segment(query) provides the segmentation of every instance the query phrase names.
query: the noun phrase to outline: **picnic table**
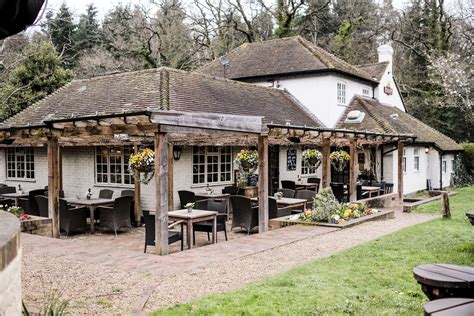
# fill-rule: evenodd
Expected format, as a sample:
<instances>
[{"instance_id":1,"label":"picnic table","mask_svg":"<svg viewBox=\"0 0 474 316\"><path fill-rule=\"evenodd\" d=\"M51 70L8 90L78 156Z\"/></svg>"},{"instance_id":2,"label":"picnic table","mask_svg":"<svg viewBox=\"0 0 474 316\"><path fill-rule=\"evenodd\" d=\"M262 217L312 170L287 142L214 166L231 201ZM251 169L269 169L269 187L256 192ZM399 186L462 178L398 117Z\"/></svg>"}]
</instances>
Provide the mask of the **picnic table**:
<instances>
[{"instance_id":1,"label":"picnic table","mask_svg":"<svg viewBox=\"0 0 474 316\"><path fill-rule=\"evenodd\" d=\"M440 299L432 301L424 305L424 316L470 316L474 315L474 299L460 298L448 298L444 299Z\"/></svg>"},{"instance_id":2,"label":"picnic table","mask_svg":"<svg viewBox=\"0 0 474 316\"><path fill-rule=\"evenodd\" d=\"M108 206L114 203L114 199L97 198L85 199L71 198L67 198L66 200L70 205L75 206L84 206L89 208L90 212L90 227L91 233L95 233L94 220L94 213L96 208L102 206Z\"/></svg>"},{"instance_id":3,"label":"picnic table","mask_svg":"<svg viewBox=\"0 0 474 316\"><path fill-rule=\"evenodd\" d=\"M186 222L187 228L187 241L188 249L192 249L193 243L193 224L199 222L207 221L212 220L213 224L212 229L212 243L216 243L217 239L217 218L218 212L214 211L203 210L199 210L193 209L191 213L186 209L179 210L168 212L168 219L171 221L178 221L182 220Z\"/></svg>"},{"instance_id":4,"label":"picnic table","mask_svg":"<svg viewBox=\"0 0 474 316\"><path fill-rule=\"evenodd\" d=\"M474 211L469 211L471 212L467 212L466 215L468 218L472 226L473 224L474 226Z\"/></svg>"},{"instance_id":5,"label":"picnic table","mask_svg":"<svg viewBox=\"0 0 474 316\"><path fill-rule=\"evenodd\" d=\"M450 264L425 264L417 266L413 270L414 277L421 286L423 291L427 296L431 300L454 297L474 298L474 268L472 267L462 266Z\"/></svg>"},{"instance_id":6,"label":"picnic table","mask_svg":"<svg viewBox=\"0 0 474 316\"><path fill-rule=\"evenodd\" d=\"M0 194L1 197L13 199L15 200L15 205L18 206L19 204L19 199L22 198L27 198L29 197L29 193L27 192L16 192L14 193L8 193Z\"/></svg>"}]
</instances>

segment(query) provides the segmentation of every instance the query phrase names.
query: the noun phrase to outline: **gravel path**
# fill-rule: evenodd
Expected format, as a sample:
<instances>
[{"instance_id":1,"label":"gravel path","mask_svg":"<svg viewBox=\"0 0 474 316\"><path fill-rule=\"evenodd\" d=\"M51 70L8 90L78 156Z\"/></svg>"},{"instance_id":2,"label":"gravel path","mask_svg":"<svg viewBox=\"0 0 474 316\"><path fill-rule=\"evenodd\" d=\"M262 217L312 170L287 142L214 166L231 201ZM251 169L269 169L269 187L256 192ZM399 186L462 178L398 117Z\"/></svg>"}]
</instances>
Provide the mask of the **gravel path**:
<instances>
[{"instance_id":1,"label":"gravel path","mask_svg":"<svg viewBox=\"0 0 474 316\"><path fill-rule=\"evenodd\" d=\"M226 291L242 287L249 283L283 272L314 259L328 256L406 227L431 220L433 215L396 212L395 219L369 222L347 229L321 233L314 227L315 235L306 234L304 239L253 253L231 258L223 253L205 266L183 261L183 252L177 256L171 255L164 259L151 257L143 254L134 253L136 264L143 260L143 268L130 269L116 252L99 252L95 249L92 258L88 251L69 241L50 242L42 247L38 247L37 240L30 237L24 238L23 249L23 292L25 301L34 306L40 307L46 293L52 293L51 289L57 289L61 298L70 301L68 309L72 314L122 314L141 308L147 298L145 312L180 303L188 302L208 294ZM212 246L192 250L194 257L205 254L204 249ZM257 236L251 236L247 241L266 243ZM164 273L164 261L173 268L171 273ZM285 229L297 231L302 226L294 226ZM79 255L87 259L81 261ZM150 264L150 258L155 261ZM232 241L225 244L231 245Z\"/></svg>"}]
</instances>

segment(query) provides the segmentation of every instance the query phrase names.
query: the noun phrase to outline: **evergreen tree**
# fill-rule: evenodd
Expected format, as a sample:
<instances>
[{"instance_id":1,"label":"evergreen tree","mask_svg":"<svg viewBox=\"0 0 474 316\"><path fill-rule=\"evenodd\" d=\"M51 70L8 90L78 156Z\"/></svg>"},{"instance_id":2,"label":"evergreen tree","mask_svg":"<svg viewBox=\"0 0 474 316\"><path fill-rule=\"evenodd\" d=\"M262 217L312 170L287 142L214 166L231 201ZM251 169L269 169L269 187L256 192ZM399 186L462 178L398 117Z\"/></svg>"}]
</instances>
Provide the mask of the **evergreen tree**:
<instances>
[{"instance_id":1,"label":"evergreen tree","mask_svg":"<svg viewBox=\"0 0 474 316\"><path fill-rule=\"evenodd\" d=\"M17 113L31 105L42 98L52 93L72 79L73 75L71 71L64 68L61 61L54 48L50 43L44 41L32 44L26 52L26 58L13 70L8 75L0 91L0 118L5 119Z\"/></svg>"},{"instance_id":2,"label":"evergreen tree","mask_svg":"<svg viewBox=\"0 0 474 316\"><path fill-rule=\"evenodd\" d=\"M101 44L102 40L102 36L99 23L97 19L97 11L96 7L92 3L86 8L86 13L81 15L75 34L74 41L76 51L81 54L86 50L90 50L97 46Z\"/></svg>"},{"instance_id":3,"label":"evergreen tree","mask_svg":"<svg viewBox=\"0 0 474 316\"><path fill-rule=\"evenodd\" d=\"M54 46L59 53L65 65L69 68L73 68L77 60L76 55L76 46L74 41L77 27L73 20L73 16L70 10L64 2L62 4L58 12L54 15L52 11L49 11L46 16L45 30L50 37Z\"/></svg>"}]
</instances>

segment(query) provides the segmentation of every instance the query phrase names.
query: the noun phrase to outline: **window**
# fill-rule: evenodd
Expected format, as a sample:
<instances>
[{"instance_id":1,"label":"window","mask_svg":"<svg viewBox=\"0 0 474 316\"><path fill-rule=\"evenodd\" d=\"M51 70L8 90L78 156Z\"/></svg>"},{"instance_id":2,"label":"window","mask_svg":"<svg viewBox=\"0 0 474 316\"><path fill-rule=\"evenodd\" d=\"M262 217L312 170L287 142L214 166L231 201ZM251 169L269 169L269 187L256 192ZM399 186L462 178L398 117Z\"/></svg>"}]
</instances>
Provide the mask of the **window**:
<instances>
[{"instance_id":1,"label":"window","mask_svg":"<svg viewBox=\"0 0 474 316\"><path fill-rule=\"evenodd\" d=\"M454 172L456 168L456 163L454 159L452 161L451 159L452 165L452 171Z\"/></svg>"},{"instance_id":2,"label":"window","mask_svg":"<svg viewBox=\"0 0 474 316\"><path fill-rule=\"evenodd\" d=\"M447 171L447 163L444 159L442 162L442 169L443 173L446 173Z\"/></svg>"},{"instance_id":3,"label":"window","mask_svg":"<svg viewBox=\"0 0 474 316\"><path fill-rule=\"evenodd\" d=\"M420 149L416 148L414 150L414 169L415 171L419 171L419 150Z\"/></svg>"},{"instance_id":4,"label":"window","mask_svg":"<svg viewBox=\"0 0 474 316\"><path fill-rule=\"evenodd\" d=\"M231 147L221 147L209 146L205 147L193 146L193 184L217 183L222 182L228 182L232 181L232 152Z\"/></svg>"},{"instance_id":5,"label":"window","mask_svg":"<svg viewBox=\"0 0 474 316\"><path fill-rule=\"evenodd\" d=\"M34 152L33 148L19 147L12 148L7 148L7 178L14 179L35 179L34 160Z\"/></svg>"},{"instance_id":6,"label":"window","mask_svg":"<svg viewBox=\"0 0 474 316\"><path fill-rule=\"evenodd\" d=\"M134 176L128 172L128 164L130 155L134 152L132 146L118 147L109 147L101 146L96 148L96 183L103 184L134 184Z\"/></svg>"},{"instance_id":7,"label":"window","mask_svg":"<svg viewBox=\"0 0 474 316\"><path fill-rule=\"evenodd\" d=\"M359 171L360 173L364 172L365 168L365 153L358 153L358 159Z\"/></svg>"},{"instance_id":8,"label":"window","mask_svg":"<svg viewBox=\"0 0 474 316\"><path fill-rule=\"evenodd\" d=\"M362 91L362 94L365 96L370 96L370 92L369 89L365 89L365 87Z\"/></svg>"},{"instance_id":9,"label":"window","mask_svg":"<svg viewBox=\"0 0 474 316\"><path fill-rule=\"evenodd\" d=\"M340 105L346 105L346 85L343 83L337 83L337 104Z\"/></svg>"},{"instance_id":10,"label":"window","mask_svg":"<svg viewBox=\"0 0 474 316\"><path fill-rule=\"evenodd\" d=\"M406 164L407 166L406 161L406 149L403 149L403 172L406 173L407 171Z\"/></svg>"}]
</instances>

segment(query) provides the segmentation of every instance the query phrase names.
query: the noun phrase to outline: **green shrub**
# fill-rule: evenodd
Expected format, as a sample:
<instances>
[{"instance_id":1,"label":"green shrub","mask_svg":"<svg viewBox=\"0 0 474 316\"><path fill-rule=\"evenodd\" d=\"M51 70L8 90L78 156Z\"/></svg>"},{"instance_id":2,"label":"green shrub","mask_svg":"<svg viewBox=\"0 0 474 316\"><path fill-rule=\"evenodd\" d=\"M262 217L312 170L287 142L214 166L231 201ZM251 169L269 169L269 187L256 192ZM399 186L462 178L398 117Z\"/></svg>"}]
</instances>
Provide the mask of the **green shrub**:
<instances>
[{"instance_id":1,"label":"green shrub","mask_svg":"<svg viewBox=\"0 0 474 316\"><path fill-rule=\"evenodd\" d=\"M335 197L333 193L331 188L324 188L315 196L314 201L314 208L317 212L317 221L330 221L331 217L336 214L337 210L340 208L340 204Z\"/></svg>"}]
</instances>

